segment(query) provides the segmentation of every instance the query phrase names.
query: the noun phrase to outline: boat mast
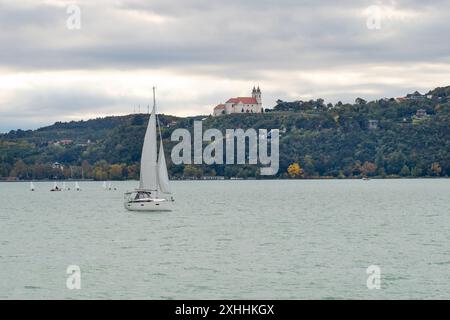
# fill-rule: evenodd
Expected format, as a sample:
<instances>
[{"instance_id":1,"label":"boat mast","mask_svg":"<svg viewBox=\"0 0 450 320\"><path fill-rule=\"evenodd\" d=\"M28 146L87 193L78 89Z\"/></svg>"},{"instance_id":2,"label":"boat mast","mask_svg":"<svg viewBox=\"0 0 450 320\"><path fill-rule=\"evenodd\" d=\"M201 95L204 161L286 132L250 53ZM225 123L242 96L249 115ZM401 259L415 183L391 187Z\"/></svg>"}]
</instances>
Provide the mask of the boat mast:
<instances>
[{"instance_id":1,"label":"boat mast","mask_svg":"<svg viewBox=\"0 0 450 320\"><path fill-rule=\"evenodd\" d=\"M153 106L155 109L156 105L155 90L156 89L154 85L152 89L153 89Z\"/></svg>"}]
</instances>

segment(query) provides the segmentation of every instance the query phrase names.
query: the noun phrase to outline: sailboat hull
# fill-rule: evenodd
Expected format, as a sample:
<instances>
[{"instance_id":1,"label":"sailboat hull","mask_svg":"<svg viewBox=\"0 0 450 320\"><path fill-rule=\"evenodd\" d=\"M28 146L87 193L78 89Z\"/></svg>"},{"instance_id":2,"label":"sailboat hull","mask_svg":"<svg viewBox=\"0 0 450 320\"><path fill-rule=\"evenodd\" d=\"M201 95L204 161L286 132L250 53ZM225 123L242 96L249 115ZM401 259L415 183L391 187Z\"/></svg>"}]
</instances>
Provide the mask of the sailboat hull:
<instances>
[{"instance_id":1,"label":"sailboat hull","mask_svg":"<svg viewBox=\"0 0 450 320\"><path fill-rule=\"evenodd\" d=\"M156 212L167 211L172 211L172 202L171 200L163 199L148 199L150 200L136 201L126 201L124 204L125 209L132 211Z\"/></svg>"}]
</instances>

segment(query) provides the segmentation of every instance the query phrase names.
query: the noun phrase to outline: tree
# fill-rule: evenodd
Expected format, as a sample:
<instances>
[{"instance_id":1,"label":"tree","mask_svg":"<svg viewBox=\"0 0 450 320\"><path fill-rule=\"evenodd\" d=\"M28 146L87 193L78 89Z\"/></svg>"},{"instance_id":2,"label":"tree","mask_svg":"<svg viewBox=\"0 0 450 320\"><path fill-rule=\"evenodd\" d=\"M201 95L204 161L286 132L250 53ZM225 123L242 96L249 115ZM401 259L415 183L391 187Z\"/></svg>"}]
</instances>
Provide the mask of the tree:
<instances>
[{"instance_id":1,"label":"tree","mask_svg":"<svg viewBox=\"0 0 450 320\"><path fill-rule=\"evenodd\" d=\"M406 156L400 151L396 151L391 154L390 155L387 162L387 172L390 174L398 174L406 163Z\"/></svg>"},{"instance_id":2,"label":"tree","mask_svg":"<svg viewBox=\"0 0 450 320\"><path fill-rule=\"evenodd\" d=\"M298 163L292 163L288 168L287 170L289 177L294 178L299 178L303 176L303 171L299 165Z\"/></svg>"},{"instance_id":3,"label":"tree","mask_svg":"<svg viewBox=\"0 0 450 320\"><path fill-rule=\"evenodd\" d=\"M373 176L375 173L377 169L377 165L371 162L366 161L361 168L361 171L364 176Z\"/></svg>"},{"instance_id":4,"label":"tree","mask_svg":"<svg viewBox=\"0 0 450 320\"><path fill-rule=\"evenodd\" d=\"M309 155L306 155L303 160L304 164L303 166L305 175L308 176L313 176L315 173L315 166L313 158Z\"/></svg>"},{"instance_id":5,"label":"tree","mask_svg":"<svg viewBox=\"0 0 450 320\"><path fill-rule=\"evenodd\" d=\"M418 177L422 175L422 171L421 168L420 168L416 166L411 170L411 175L415 177Z\"/></svg>"},{"instance_id":6,"label":"tree","mask_svg":"<svg viewBox=\"0 0 450 320\"><path fill-rule=\"evenodd\" d=\"M127 178L129 179L138 180L139 178L139 170L137 165L135 164L127 167Z\"/></svg>"},{"instance_id":7,"label":"tree","mask_svg":"<svg viewBox=\"0 0 450 320\"><path fill-rule=\"evenodd\" d=\"M400 173L400 175L404 177L409 176L410 176L410 170L408 166L406 165L404 165L401 170Z\"/></svg>"},{"instance_id":8,"label":"tree","mask_svg":"<svg viewBox=\"0 0 450 320\"><path fill-rule=\"evenodd\" d=\"M21 160L17 160L12 169L10 174L11 174L12 177L15 177L21 179L28 178L28 168L26 164Z\"/></svg>"},{"instance_id":9,"label":"tree","mask_svg":"<svg viewBox=\"0 0 450 320\"><path fill-rule=\"evenodd\" d=\"M98 180L101 181L106 180L108 179L108 175L106 171L100 167L95 167L94 172L94 180Z\"/></svg>"},{"instance_id":10,"label":"tree","mask_svg":"<svg viewBox=\"0 0 450 320\"><path fill-rule=\"evenodd\" d=\"M183 174L186 177L192 177L199 178L201 177L203 173L201 169L201 168L191 165L187 165L184 167Z\"/></svg>"},{"instance_id":11,"label":"tree","mask_svg":"<svg viewBox=\"0 0 450 320\"><path fill-rule=\"evenodd\" d=\"M361 174L363 169L362 168L361 162L358 159L353 166L352 173L353 175L358 176Z\"/></svg>"},{"instance_id":12,"label":"tree","mask_svg":"<svg viewBox=\"0 0 450 320\"><path fill-rule=\"evenodd\" d=\"M11 166L5 163L0 163L0 177L8 177L9 175L10 169L11 171Z\"/></svg>"},{"instance_id":13,"label":"tree","mask_svg":"<svg viewBox=\"0 0 450 320\"><path fill-rule=\"evenodd\" d=\"M84 178L92 178L92 167L87 160L83 160L82 163L82 169Z\"/></svg>"},{"instance_id":14,"label":"tree","mask_svg":"<svg viewBox=\"0 0 450 320\"><path fill-rule=\"evenodd\" d=\"M434 162L431 166L431 175L436 176L440 176L440 175L442 171L442 169L439 163L438 162Z\"/></svg>"},{"instance_id":15,"label":"tree","mask_svg":"<svg viewBox=\"0 0 450 320\"><path fill-rule=\"evenodd\" d=\"M112 180L119 180L123 179L123 172L124 166L119 164L114 164L110 166L109 171L109 178Z\"/></svg>"}]
</instances>

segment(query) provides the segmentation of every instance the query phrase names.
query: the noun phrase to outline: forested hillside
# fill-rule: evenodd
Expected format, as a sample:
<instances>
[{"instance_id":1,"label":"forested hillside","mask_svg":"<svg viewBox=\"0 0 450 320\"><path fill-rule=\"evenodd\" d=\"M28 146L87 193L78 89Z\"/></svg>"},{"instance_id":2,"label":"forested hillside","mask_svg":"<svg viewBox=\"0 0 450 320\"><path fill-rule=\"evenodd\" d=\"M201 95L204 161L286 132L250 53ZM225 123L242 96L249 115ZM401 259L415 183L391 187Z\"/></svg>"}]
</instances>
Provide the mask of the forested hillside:
<instances>
[{"instance_id":1,"label":"forested hillside","mask_svg":"<svg viewBox=\"0 0 450 320\"><path fill-rule=\"evenodd\" d=\"M368 102L358 98L354 104L325 104L323 100L285 102L280 100L263 114L239 114L183 118L161 115L160 119L166 144L166 156L172 178L211 176L242 177L259 177L258 167L247 165L221 166L173 165L170 161L170 151L174 143L170 141L171 132L178 128L192 129L194 120L203 119L203 129L216 128L220 130L242 128L280 129L280 169L277 177L289 177L304 178L325 177L348 178L366 176L400 176L405 177L450 176L450 87L435 89L424 95L413 93L398 99L384 99ZM19 130L0 135L0 179L92 178L97 180L116 179L138 179L140 154L148 116L144 114L121 116L67 123L59 123L33 131Z\"/></svg>"}]
</instances>

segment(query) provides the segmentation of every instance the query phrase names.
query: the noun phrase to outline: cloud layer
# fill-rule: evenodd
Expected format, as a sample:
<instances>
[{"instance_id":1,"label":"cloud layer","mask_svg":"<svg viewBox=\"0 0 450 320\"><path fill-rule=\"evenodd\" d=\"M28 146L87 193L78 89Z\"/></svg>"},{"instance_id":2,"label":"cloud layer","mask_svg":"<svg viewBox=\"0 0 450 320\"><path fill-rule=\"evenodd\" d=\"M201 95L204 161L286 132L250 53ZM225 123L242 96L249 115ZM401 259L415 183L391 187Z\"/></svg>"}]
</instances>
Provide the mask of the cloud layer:
<instances>
[{"instance_id":1,"label":"cloud layer","mask_svg":"<svg viewBox=\"0 0 450 320\"><path fill-rule=\"evenodd\" d=\"M151 86L157 84L160 112L178 115L209 114L214 105L232 96L247 95L254 84L259 84L263 91L263 102L266 107L272 107L277 99L305 99L321 97L328 101L352 101L359 96L369 99L401 95L415 89L426 91L434 87L450 84L450 44L447 40L450 33L450 2L408 0L400 1L303 1L293 0L271 1L267 0L239 1L162 0L98 1L0 1L0 132L16 128L35 128L55 121L77 119L113 114L128 114L140 105L142 109L151 101ZM67 29L68 6L75 3L81 9L81 30ZM371 12L368 8L375 5L380 14L380 29L375 30L367 28L367 20Z\"/></svg>"}]
</instances>

